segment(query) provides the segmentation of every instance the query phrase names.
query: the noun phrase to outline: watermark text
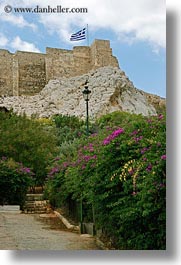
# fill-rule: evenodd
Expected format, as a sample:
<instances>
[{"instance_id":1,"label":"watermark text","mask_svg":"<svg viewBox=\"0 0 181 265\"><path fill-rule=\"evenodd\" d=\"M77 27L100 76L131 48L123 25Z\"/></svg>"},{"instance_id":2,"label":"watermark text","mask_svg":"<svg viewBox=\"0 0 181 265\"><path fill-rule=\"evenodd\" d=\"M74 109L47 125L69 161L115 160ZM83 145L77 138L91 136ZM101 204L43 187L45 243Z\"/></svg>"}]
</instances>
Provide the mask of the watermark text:
<instances>
[{"instance_id":1,"label":"watermark text","mask_svg":"<svg viewBox=\"0 0 181 265\"><path fill-rule=\"evenodd\" d=\"M84 7L72 7L74 8L67 7L63 7L60 5L55 6L57 7L52 7L49 5L46 7L41 7L38 5L35 7L12 7L11 5L7 5L4 7L4 11L7 13L36 13L63 13L61 14L68 13L88 13L88 8Z\"/></svg>"}]
</instances>

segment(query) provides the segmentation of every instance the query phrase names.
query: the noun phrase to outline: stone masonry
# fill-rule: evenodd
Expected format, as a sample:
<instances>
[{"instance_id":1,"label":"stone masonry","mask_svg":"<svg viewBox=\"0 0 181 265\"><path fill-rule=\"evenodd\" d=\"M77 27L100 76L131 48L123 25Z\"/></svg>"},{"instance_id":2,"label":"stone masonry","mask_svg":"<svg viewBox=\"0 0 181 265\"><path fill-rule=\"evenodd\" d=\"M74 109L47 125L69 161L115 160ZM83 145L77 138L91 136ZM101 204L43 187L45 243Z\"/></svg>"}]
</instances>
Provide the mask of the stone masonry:
<instances>
[{"instance_id":1,"label":"stone masonry","mask_svg":"<svg viewBox=\"0 0 181 265\"><path fill-rule=\"evenodd\" d=\"M33 115L40 118L45 117L50 117L57 114L68 115L74 115L79 117L85 119L85 102L82 93L86 81L88 81L88 86L91 91L89 109L90 120L98 118L102 115L116 111L124 111L132 113L147 115L156 115L157 111L155 107L156 105L161 107L165 104L165 100L157 96L149 94L135 88L133 84L120 68L107 66L92 70L89 73L74 77L68 77L70 78L63 77L59 79L50 80L40 93L32 96L26 96L0 97L0 108L5 108L8 110L12 109L19 115L25 114L30 117Z\"/></svg>"},{"instance_id":2,"label":"stone masonry","mask_svg":"<svg viewBox=\"0 0 181 265\"><path fill-rule=\"evenodd\" d=\"M118 60L112 54L112 50L110 47L110 41L106 40L95 40L91 46L77 46L72 49L74 50L69 50L50 48L46 48L46 54L18 51L14 54L10 53L9 51L0 49L0 96L9 96L34 95L40 92L50 80L55 79L68 78L82 75L87 73L92 70L106 66L119 67Z\"/></svg>"}]
</instances>

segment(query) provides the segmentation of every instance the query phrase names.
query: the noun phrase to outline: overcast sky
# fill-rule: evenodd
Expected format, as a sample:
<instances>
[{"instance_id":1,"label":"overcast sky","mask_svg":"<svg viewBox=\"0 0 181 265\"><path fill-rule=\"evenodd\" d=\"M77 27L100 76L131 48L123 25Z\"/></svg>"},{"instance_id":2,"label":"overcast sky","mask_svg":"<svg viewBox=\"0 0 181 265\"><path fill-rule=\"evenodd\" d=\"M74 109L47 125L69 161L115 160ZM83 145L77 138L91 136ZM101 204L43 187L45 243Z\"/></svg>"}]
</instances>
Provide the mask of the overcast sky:
<instances>
[{"instance_id":1,"label":"overcast sky","mask_svg":"<svg viewBox=\"0 0 181 265\"><path fill-rule=\"evenodd\" d=\"M69 40L71 34L83 28L88 24L89 26L89 38L91 44L95 38L100 39L109 39L113 50L113 54L118 58L121 70L124 70L136 87L145 91L163 96L166 94L166 81L165 70L166 60L165 56L166 52L166 19L165 0L73 0L2 0L0 2L0 49L7 49L12 52L19 50L39 52L45 52L46 47L53 47L69 49L76 45L87 45L87 41L73 42ZM66 14L58 13L15 13L13 9L11 13L7 13L3 10L7 5L13 8L22 7L38 8L45 8L49 5L52 9L58 5L63 7L76 8L87 8L88 13L64 13Z\"/></svg>"}]
</instances>

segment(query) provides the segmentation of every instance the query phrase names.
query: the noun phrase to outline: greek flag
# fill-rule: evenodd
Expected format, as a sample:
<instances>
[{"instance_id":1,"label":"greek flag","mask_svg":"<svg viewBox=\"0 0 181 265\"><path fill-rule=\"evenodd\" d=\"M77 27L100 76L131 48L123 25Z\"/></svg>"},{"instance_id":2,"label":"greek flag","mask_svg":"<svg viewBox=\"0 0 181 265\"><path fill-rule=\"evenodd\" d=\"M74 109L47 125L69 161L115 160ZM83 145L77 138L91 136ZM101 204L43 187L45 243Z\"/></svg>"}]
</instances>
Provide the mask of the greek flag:
<instances>
[{"instance_id":1,"label":"greek flag","mask_svg":"<svg viewBox=\"0 0 181 265\"><path fill-rule=\"evenodd\" d=\"M86 32L86 28L83 28L83 29L74 34L71 35L70 40L71 41L77 41L86 39L86 34L85 36Z\"/></svg>"}]
</instances>

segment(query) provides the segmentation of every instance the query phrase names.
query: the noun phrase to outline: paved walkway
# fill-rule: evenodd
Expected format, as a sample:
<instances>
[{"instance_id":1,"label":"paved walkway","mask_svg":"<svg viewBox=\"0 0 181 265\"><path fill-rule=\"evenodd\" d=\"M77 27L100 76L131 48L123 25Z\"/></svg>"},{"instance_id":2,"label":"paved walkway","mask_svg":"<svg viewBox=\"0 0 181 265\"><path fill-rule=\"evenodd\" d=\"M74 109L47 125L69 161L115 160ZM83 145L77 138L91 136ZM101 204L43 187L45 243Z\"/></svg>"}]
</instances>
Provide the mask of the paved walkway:
<instances>
[{"instance_id":1,"label":"paved walkway","mask_svg":"<svg viewBox=\"0 0 181 265\"><path fill-rule=\"evenodd\" d=\"M82 235L72 232L67 231L66 229L58 218L52 215L51 218L40 218L39 215L27 214L0 212L0 249L17 250L92 250L99 249L96 245L94 238L86 237Z\"/></svg>"}]
</instances>

